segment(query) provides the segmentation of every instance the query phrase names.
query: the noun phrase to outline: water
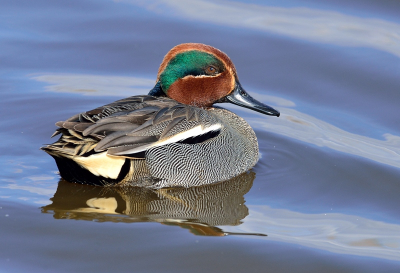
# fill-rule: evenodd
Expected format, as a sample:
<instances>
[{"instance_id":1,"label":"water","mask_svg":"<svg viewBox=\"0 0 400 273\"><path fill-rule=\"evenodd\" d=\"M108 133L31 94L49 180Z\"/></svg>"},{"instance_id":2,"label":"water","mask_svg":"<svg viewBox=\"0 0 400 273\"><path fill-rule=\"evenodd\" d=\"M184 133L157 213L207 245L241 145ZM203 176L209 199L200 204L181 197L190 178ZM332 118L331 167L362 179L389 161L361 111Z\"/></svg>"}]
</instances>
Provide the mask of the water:
<instances>
[{"instance_id":1,"label":"water","mask_svg":"<svg viewBox=\"0 0 400 273\"><path fill-rule=\"evenodd\" d=\"M400 121L398 110L400 99L400 4L393 1L230 1L47 1L0 0L1 9L0 80L1 99L0 104L0 169L0 230L2 234L0 248L0 272L85 272L89 271L106 272L205 272L398 272L400 268ZM144 94L153 86L159 63L171 47L184 42L200 42L212 45L226 52L235 63L241 83L255 98L280 110L282 114L278 119L229 105L223 105L242 116L250 123L258 136L262 158L252 171L227 182L196 189L163 190L156 192L144 190L106 190L94 187L71 184L60 180L54 160L38 148L51 141L55 122L126 96Z\"/></svg>"}]
</instances>

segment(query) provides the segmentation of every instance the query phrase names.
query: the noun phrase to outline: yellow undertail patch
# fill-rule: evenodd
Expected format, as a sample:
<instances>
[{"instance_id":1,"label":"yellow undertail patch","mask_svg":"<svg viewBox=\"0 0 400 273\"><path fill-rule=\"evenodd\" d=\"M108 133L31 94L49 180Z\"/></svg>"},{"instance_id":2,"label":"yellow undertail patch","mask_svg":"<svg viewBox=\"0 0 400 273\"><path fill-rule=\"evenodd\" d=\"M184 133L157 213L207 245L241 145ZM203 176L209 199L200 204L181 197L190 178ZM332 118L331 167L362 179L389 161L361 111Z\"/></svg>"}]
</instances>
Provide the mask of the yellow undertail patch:
<instances>
[{"instance_id":1,"label":"yellow undertail patch","mask_svg":"<svg viewBox=\"0 0 400 273\"><path fill-rule=\"evenodd\" d=\"M75 156L71 158L73 160L81 166L85 168L89 171L95 175L100 176L107 178L116 179L118 176L125 161L125 158L118 157L112 156L107 155L107 152L102 152L104 153L95 154L87 157Z\"/></svg>"}]
</instances>

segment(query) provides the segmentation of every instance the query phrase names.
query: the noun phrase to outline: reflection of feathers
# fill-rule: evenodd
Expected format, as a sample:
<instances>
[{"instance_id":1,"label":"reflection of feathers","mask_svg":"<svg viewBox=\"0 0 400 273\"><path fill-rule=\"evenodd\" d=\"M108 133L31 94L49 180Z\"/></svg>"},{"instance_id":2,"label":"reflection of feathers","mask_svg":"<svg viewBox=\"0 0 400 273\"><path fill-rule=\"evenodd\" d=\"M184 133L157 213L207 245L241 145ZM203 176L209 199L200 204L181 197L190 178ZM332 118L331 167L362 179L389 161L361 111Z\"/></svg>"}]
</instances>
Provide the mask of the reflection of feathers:
<instances>
[{"instance_id":1,"label":"reflection of feathers","mask_svg":"<svg viewBox=\"0 0 400 273\"><path fill-rule=\"evenodd\" d=\"M183 188L176 188L160 189L156 191L158 198L148 203L145 208L148 214L151 219L175 219L179 222L183 223L187 222L196 223L202 223L210 226L225 225L239 225L241 220L248 215L248 208L244 205L245 201L243 196L250 190L253 181L255 177L255 173L245 173L228 181L211 185L206 185L201 187ZM131 206L126 214L134 215L141 212L134 210L138 207ZM122 195L125 200L126 195Z\"/></svg>"},{"instance_id":2,"label":"reflection of feathers","mask_svg":"<svg viewBox=\"0 0 400 273\"><path fill-rule=\"evenodd\" d=\"M160 189L156 190L134 187L110 187L106 188L94 187L87 187L60 181L57 190L52 199L52 203L42 208L43 212L53 212L55 218L66 218L93 221L91 220L118 222L161 222L188 228L193 232L209 232L205 235L215 235L216 230L209 227L225 225L239 225L242 219L248 215L248 209L245 204L244 195L250 190L255 176L255 172L247 172L227 181L219 183L197 187Z\"/></svg>"},{"instance_id":3,"label":"reflection of feathers","mask_svg":"<svg viewBox=\"0 0 400 273\"><path fill-rule=\"evenodd\" d=\"M255 164L258 158L258 149L255 134L244 120L227 110L216 108L204 109L183 104L168 98L143 95L130 97L74 116L65 121L57 122L58 128L54 135L62 134L59 140L42 148L56 159L61 175L69 181L85 184L105 185L126 184L150 187L181 186L192 186L212 183L228 179L245 171Z\"/></svg>"}]
</instances>

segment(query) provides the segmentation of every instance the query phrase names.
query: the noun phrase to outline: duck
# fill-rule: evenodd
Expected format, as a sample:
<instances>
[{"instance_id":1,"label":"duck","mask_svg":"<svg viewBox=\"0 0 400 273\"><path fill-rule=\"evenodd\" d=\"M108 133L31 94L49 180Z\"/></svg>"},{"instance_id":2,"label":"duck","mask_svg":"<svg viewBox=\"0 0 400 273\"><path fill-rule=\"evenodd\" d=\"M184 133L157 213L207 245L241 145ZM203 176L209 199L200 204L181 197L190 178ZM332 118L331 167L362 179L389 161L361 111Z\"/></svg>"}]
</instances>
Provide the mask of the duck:
<instances>
[{"instance_id":1,"label":"duck","mask_svg":"<svg viewBox=\"0 0 400 273\"><path fill-rule=\"evenodd\" d=\"M119 186L131 186L151 188L155 189L173 187L193 187L225 181L248 171L255 166L259 158L258 142L255 132L243 118L224 108L213 105L217 103L230 103L253 110L262 114L279 117L279 111L256 100L247 93L239 81L235 66L227 54L211 46L199 43L185 43L173 47L165 56L159 68L155 85L147 95L131 96L91 110L77 114L65 120L56 123L57 128L52 137L59 135L59 140L41 148L55 159L61 178L67 181L75 183L106 187Z\"/></svg>"}]
</instances>

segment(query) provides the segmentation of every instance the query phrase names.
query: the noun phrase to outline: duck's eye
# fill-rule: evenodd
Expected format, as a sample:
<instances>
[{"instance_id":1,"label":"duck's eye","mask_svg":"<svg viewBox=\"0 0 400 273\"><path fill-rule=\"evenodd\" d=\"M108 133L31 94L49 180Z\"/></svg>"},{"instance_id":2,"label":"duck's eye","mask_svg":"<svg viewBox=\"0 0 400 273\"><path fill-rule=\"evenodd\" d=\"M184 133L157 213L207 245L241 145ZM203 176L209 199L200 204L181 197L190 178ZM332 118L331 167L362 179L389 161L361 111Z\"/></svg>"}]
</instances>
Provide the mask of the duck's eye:
<instances>
[{"instance_id":1,"label":"duck's eye","mask_svg":"<svg viewBox=\"0 0 400 273\"><path fill-rule=\"evenodd\" d=\"M218 73L218 69L216 67L212 66L208 66L205 70L205 73L208 75L214 75Z\"/></svg>"}]
</instances>

